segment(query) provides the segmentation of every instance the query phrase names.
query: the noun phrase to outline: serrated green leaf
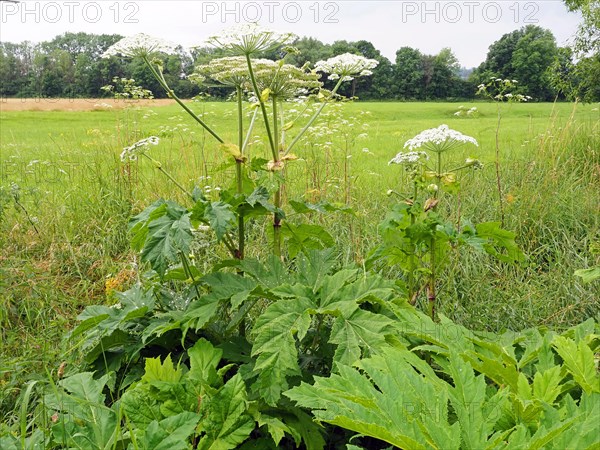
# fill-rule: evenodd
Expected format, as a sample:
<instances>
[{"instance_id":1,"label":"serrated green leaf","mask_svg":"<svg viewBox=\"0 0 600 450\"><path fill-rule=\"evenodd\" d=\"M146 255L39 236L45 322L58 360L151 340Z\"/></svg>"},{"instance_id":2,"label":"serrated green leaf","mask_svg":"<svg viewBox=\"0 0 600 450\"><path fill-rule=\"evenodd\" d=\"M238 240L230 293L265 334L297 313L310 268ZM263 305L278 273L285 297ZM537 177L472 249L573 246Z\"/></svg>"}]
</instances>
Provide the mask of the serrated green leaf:
<instances>
[{"instance_id":1,"label":"serrated green leaf","mask_svg":"<svg viewBox=\"0 0 600 450\"><path fill-rule=\"evenodd\" d=\"M169 265L179 261L180 257L180 253L188 255L192 238L190 216L181 208L173 211L153 221L148 223L148 235L142 250L142 260L150 263L152 268L162 276L164 275Z\"/></svg>"},{"instance_id":2,"label":"serrated green leaf","mask_svg":"<svg viewBox=\"0 0 600 450\"><path fill-rule=\"evenodd\" d=\"M210 401L203 410L206 415L201 424L201 428L204 435L198 445L198 450L224 450L233 449L246 440L255 427L255 422L247 411L247 396L244 382L239 372L228 381Z\"/></svg>"},{"instance_id":3,"label":"serrated green leaf","mask_svg":"<svg viewBox=\"0 0 600 450\"><path fill-rule=\"evenodd\" d=\"M141 251L148 236L148 224L149 222L158 218L165 214L167 210L167 201L160 199L129 220L129 232L131 236L131 246L134 250Z\"/></svg>"},{"instance_id":4,"label":"serrated green leaf","mask_svg":"<svg viewBox=\"0 0 600 450\"><path fill-rule=\"evenodd\" d=\"M121 404L124 412L128 419L138 427L145 428L152 422L162 420L164 417L160 409L162 403L150 392L151 388L148 384L139 384L134 387L127 390L121 397Z\"/></svg>"},{"instance_id":5,"label":"serrated green leaf","mask_svg":"<svg viewBox=\"0 0 600 450\"><path fill-rule=\"evenodd\" d=\"M256 392L270 405L275 405L279 399L282 391L288 388L286 377L293 375L300 375L295 336L300 340L305 336L311 323L311 317L309 311L315 306L307 298L299 298L290 300L282 300L270 305L257 320L252 332L254 339L252 351L252 356L257 357L254 370L258 378L251 388Z\"/></svg>"},{"instance_id":6,"label":"serrated green leaf","mask_svg":"<svg viewBox=\"0 0 600 450\"><path fill-rule=\"evenodd\" d=\"M163 419L160 422L154 421L149 424L144 432L143 438L139 443L144 450L185 450L189 448L189 443L188 438L192 434L200 418L200 415L190 412L184 412L177 415Z\"/></svg>"},{"instance_id":7,"label":"serrated green leaf","mask_svg":"<svg viewBox=\"0 0 600 450\"><path fill-rule=\"evenodd\" d=\"M563 360L568 370L572 374L573 378L583 389L586 393L596 392L600 392L600 377L597 373L594 360L594 354L587 344L582 340L577 344L572 340L562 336L555 336L552 343L557 352Z\"/></svg>"},{"instance_id":8,"label":"serrated green leaf","mask_svg":"<svg viewBox=\"0 0 600 450\"><path fill-rule=\"evenodd\" d=\"M191 328L197 331L204 327L215 315L217 312L220 301L210 294L201 297L190 304L183 317L182 322L184 322L184 332Z\"/></svg>"},{"instance_id":9,"label":"serrated green leaf","mask_svg":"<svg viewBox=\"0 0 600 450\"><path fill-rule=\"evenodd\" d=\"M555 366L542 372L536 372L533 381L533 394L535 398L552 405L563 391L560 385L562 380L564 377L560 366Z\"/></svg>"},{"instance_id":10,"label":"serrated green leaf","mask_svg":"<svg viewBox=\"0 0 600 450\"><path fill-rule=\"evenodd\" d=\"M337 317L332 326L329 342L337 345L334 357L334 361L342 364L351 365L360 358L363 351L367 357L374 354L386 344L385 336L393 330L393 322L384 316L365 311L357 308L352 314L347 317L341 316Z\"/></svg>"},{"instance_id":11,"label":"serrated green leaf","mask_svg":"<svg viewBox=\"0 0 600 450\"><path fill-rule=\"evenodd\" d=\"M207 275L201 278L200 282L208 285L211 290L212 296L220 300L227 300L231 299L232 308L236 309L243 301L247 299L250 294L258 285L256 281L250 278L241 276L233 273L220 272L216 272Z\"/></svg>"},{"instance_id":12,"label":"serrated green leaf","mask_svg":"<svg viewBox=\"0 0 600 450\"><path fill-rule=\"evenodd\" d=\"M179 367L176 368L173 363L170 354L164 359L164 362L161 362L160 357L152 358L146 358L145 363L145 372L141 380L146 383L150 383L157 381L177 382L181 380L183 373L182 369Z\"/></svg>"},{"instance_id":13,"label":"serrated green leaf","mask_svg":"<svg viewBox=\"0 0 600 450\"><path fill-rule=\"evenodd\" d=\"M419 381L424 379L419 375L403 360L402 351L388 349L384 356L378 356L360 361L361 372L343 365L338 366L339 374L333 374L328 378L316 377L314 385L302 384L284 393L299 405L312 409L315 418L353 431L385 441L400 448L421 449L429 448L423 444L429 440L423 433L417 422L423 421L429 425L435 420L444 421L444 416L438 416L439 408L448 401L444 391L437 391L431 386ZM454 429L452 438L446 440L444 448L458 448L460 438ZM429 400L423 404L421 399L424 394ZM418 390L415 383L420 383Z\"/></svg>"},{"instance_id":14,"label":"serrated green leaf","mask_svg":"<svg viewBox=\"0 0 600 450\"><path fill-rule=\"evenodd\" d=\"M266 427L267 431L273 440L274 444L278 446L280 442L286 434L292 435L293 432L280 418L266 414L261 414L257 422L259 427ZM298 435L298 439L296 442L297 447L300 442L300 438Z\"/></svg>"},{"instance_id":15,"label":"serrated green leaf","mask_svg":"<svg viewBox=\"0 0 600 450\"><path fill-rule=\"evenodd\" d=\"M232 206L221 201L209 203L204 212L204 217L209 222L211 227L216 233L218 240L220 240L231 230L235 227L236 221L236 216L232 209Z\"/></svg>"},{"instance_id":16,"label":"serrated green leaf","mask_svg":"<svg viewBox=\"0 0 600 450\"><path fill-rule=\"evenodd\" d=\"M449 389L449 397L461 426L461 435L464 448L474 450L485 448L486 439L491 433L494 421L485 415L486 393L485 377L481 375L476 377L471 366L454 352L449 359L449 364L445 367L448 373L452 378L454 386ZM497 404L492 406L496 408Z\"/></svg>"},{"instance_id":17,"label":"serrated green leaf","mask_svg":"<svg viewBox=\"0 0 600 450\"><path fill-rule=\"evenodd\" d=\"M211 343L202 338L195 343L193 347L188 350L188 354L190 359L190 370L187 375L188 379L204 383L210 385L214 385L219 379L216 369L222 357L223 351L214 347Z\"/></svg>"}]
</instances>

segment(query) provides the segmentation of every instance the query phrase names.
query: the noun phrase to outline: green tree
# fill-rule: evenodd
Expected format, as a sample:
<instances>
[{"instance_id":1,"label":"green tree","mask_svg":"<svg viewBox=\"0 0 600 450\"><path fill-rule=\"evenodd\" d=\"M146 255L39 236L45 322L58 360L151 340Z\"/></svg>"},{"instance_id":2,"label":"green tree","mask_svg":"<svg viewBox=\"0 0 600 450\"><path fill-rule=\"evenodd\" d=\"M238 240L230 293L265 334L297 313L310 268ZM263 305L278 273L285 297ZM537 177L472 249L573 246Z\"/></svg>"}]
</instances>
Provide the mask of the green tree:
<instances>
[{"instance_id":1,"label":"green tree","mask_svg":"<svg viewBox=\"0 0 600 450\"><path fill-rule=\"evenodd\" d=\"M425 74L422 60L423 56L419 50L408 47L403 47L396 51L396 55L395 64L393 69L394 79L394 83L396 87L396 97L405 100L413 100L423 98L423 85Z\"/></svg>"},{"instance_id":2,"label":"green tree","mask_svg":"<svg viewBox=\"0 0 600 450\"><path fill-rule=\"evenodd\" d=\"M555 94L550 85L549 81L548 69L551 66L558 51L553 34L549 31L536 26L531 25L526 27L524 35L518 41L512 56L512 66L514 70L512 78L518 80L521 86L520 93L529 95L537 99L544 100L552 100Z\"/></svg>"},{"instance_id":3,"label":"green tree","mask_svg":"<svg viewBox=\"0 0 600 450\"><path fill-rule=\"evenodd\" d=\"M551 100L555 94L550 85L548 70L553 63L558 51L554 36L550 31L534 25L529 25L520 29L504 35L490 46L486 59L473 73L472 80L478 83L485 83L492 77L498 77L508 79L516 79L519 83L519 93L530 95L538 100Z\"/></svg>"}]
</instances>

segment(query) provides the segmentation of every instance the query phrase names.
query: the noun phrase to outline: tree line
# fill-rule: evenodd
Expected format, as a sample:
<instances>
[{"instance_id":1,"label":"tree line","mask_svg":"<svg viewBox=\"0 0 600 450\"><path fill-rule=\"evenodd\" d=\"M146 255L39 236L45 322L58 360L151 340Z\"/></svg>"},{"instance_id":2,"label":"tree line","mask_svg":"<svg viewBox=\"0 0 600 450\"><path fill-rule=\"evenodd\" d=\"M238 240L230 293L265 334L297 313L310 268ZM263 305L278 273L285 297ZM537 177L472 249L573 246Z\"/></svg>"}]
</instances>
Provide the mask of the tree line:
<instances>
[{"instance_id":1,"label":"tree line","mask_svg":"<svg viewBox=\"0 0 600 450\"><path fill-rule=\"evenodd\" d=\"M552 33L538 26L529 25L504 35L490 46L486 59L478 68L470 69L462 68L450 48L444 48L436 55L427 55L412 47L402 47L397 50L394 61L390 61L369 41L363 40L352 42L340 40L329 45L311 37L300 38L294 44L301 53L286 56L287 61L300 66L348 52L362 55L380 62L371 75L348 84L342 94L368 100L453 100L474 98L477 85L488 81L492 76L519 80L519 91L541 101L581 98L588 102L600 100L599 59L597 51L576 60L576 52L570 48L559 48ZM114 77L134 79L136 83L153 92L157 98L165 95L141 61L100 57L107 48L123 37L115 34L66 33L48 41L36 44L27 41L19 43L0 42L0 95L7 97L102 97L109 95L102 87L111 83ZM188 53L181 47L175 55L162 55L167 80L180 97L188 98L198 94L201 89L184 76L193 72L194 66L224 55L217 48L197 48ZM210 86L207 92L217 98L227 95L225 90ZM262 56L277 59L282 55L272 54ZM323 80L328 88L329 81Z\"/></svg>"}]
</instances>

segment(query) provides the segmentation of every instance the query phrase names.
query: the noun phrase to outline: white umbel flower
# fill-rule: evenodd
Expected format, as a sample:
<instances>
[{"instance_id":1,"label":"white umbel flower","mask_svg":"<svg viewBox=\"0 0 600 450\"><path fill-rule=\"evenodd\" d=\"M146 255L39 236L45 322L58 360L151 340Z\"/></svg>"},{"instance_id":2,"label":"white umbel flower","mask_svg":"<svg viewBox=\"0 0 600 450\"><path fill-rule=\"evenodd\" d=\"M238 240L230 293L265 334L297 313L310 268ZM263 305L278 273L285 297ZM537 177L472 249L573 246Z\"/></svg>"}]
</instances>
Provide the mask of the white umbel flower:
<instances>
[{"instance_id":1,"label":"white umbel flower","mask_svg":"<svg viewBox=\"0 0 600 450\"><path fill-rule=\"evenodd\" d=\"M159 52L170 54L175 53L176 45L167 41L147 35L143 33L141 33L128 37L122 39L107 49L102 56L104 58L108 58L112 56L119 56L132 57L139 56L146 57L151 54Z\"/></svg>"},{"instance_id":2,"label":"white umbel flower","mask_svg":"<svg viewBox=\"0 0 600 450\"><path fill-rule=\"evenodd\" d=\"M290 43L298 37L292 33L281 33L263 28L256 24L245 24L222 31L219 35L208 37L207 44L220 48L231 54L238 55L251 55L262 52L265 52Z\"/></svg>"},{"instance_id":3,"label":"white umbel flower","mask_svg":"<svg viewBox=\"0 0 600 450\"><path fill-rule=\"evenodd\" d=\"M467 136L455 130L450 129L447 125L443 124L436 128L428 129L423 131L413 138L406 141L403 147L412 150L420 148L427 149L439 153L447 150L459 144L468 143L478 146L477 142L473 137Z\"/></svg>"},{"instance_id":4,"label":"white umbel flower","mask_svg":"<svg viewBox=\"0 0 600 450\"><path fill-rule=\"evenodd\" d=\"M150 145L158 145L159 141L159 138L155 136L151 136L135 143L128 147L124 148L120 156L122 163L128 160L133 161L137 160L138 156L146 151Z\"/></svg>"},{"instance_id":5,"label":"white umbel flower","mask_svg":"<svg viewBox=\"0 0 600 450\"><path fill-rule=\"evenodd\" d=\"M333 80L342 77L344 82L351 80L356 76L368 76L372 74L371 69L375 68L378 64L378 61L373 59L369 59L362 56L348 53L346 53L328 59L324 61L317 62L314 70L331 74L328 78Z\"/></svg>"},{"instance_id":6,"label":"white umbel flower","mask_svg":"<svg viewBox=\"0 0 600 450\"><path fill-rule=\"evenodd\" d=\"M249 80L249 76L246 58L238 55L233 57L226 57L214 59L207 64L198 66L195 71L194 75L190 77L193 81L202 82L215 82L226 86L235 87L243 87Z\"/></svg>"},{"instance_id":7,"label":"white umbel flower","mask_svg":"<svg viewBox=\"0 0 600 450\"><path fill-rule=\"evenodd\" d=\"M391 160L390 160L388 164L394 164L413 165L423 160L428 160L428 156L426 152L420 151L413 151L409 152L400 152Z\"/></svg>"}]
</instances>

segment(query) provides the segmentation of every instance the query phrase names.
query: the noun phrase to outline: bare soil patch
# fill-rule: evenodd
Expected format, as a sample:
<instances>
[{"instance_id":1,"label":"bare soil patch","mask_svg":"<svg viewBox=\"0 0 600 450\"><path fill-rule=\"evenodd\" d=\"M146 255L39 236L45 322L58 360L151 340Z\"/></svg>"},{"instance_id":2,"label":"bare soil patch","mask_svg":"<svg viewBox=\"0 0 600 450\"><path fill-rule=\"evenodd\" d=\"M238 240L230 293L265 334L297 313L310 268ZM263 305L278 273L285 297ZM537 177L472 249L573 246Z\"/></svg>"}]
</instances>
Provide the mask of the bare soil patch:
<instances>
[{"instance_id":1,"label":"bare soil patch","mask_svg":"<svg viewBox=\"0 0 600 450\"><path fill-rule=\"evenodd\" d=\"M168 99L135 100L99 99L64 98L0 98L0 111L83 111L120 109L133 106L146 106L157 107L172 104L174 100Z\"/></svg>"}]
</instances>

